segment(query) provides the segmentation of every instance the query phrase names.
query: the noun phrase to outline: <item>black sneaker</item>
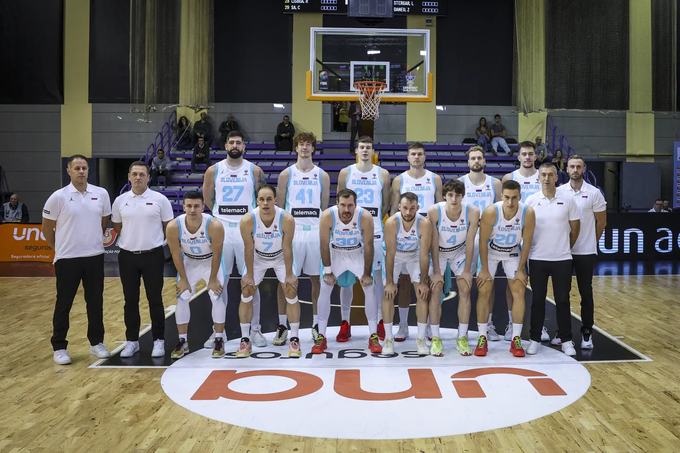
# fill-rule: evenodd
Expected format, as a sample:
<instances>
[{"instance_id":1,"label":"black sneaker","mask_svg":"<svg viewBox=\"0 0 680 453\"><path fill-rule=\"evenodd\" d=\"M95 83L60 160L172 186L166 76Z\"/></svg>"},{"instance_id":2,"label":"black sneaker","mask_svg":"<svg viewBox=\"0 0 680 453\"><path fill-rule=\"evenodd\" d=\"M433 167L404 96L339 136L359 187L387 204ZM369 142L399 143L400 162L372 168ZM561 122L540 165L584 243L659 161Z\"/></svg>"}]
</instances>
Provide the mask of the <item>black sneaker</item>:
<instances>
[{"instance_id":1,"label":"black sneaker","mask_svg":"<svg viewBox=\"0 0 680 453\"><path fill-rule=\"evenodd\" d=\"M592 330L590 329L585 328L583 329L582 330L582 334L581 349L593 349Z\"/></svg>"},{"instance_id":2,"label":"black sneaker","mask_svg":"<svg viewBox=\"0 0 680 453\"><path fill-rule=\"evenodd\" d=\"M277 329L277 331L275 337L273 341L273 345L277 346L281 346L286 344L288 334L288 330L285 326L280 324Z\"/></svg>"},{"instance_id":3,"label":"black sneaker","mask_svg":"<svg viewBox=\"0 0 680 453\"><path fill-rule=\"evenodd\" d=\"M315 324L312 328L311 332L313 341L316 342L317 339L319 335L319 329L318 324Z\"/></svg>"}]
</instances>

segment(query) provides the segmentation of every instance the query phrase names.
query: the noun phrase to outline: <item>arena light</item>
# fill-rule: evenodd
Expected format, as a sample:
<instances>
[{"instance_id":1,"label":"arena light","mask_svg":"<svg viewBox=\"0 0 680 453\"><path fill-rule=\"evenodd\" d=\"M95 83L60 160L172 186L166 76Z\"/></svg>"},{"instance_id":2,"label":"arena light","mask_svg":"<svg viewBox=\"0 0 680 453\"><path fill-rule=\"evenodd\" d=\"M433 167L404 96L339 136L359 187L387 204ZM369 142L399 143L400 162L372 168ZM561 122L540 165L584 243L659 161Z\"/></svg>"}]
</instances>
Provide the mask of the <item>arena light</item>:
<instances>
[{"instance_id":1,"label":"arena light","mask_svg":"<svg viewBox=\"0 0 680 453\"><path fill-rule=\"evenodd\" d=\"M426 56L427 54L426 50L421 50L420 53L421 56Z\"/></svg>"},{"instance_id":2,"label":"arena light","mask_svg":"<svg viewBox=\"0 0 680 453\"><path fill-rule=\"evenodd\" d=\"M274 102L273 107L279 109L283 109L285 108L283 104L279 104L275 103Z\"/></svg>"},{"instance_id":3,"label":"arena light","mask_svg":"<svg viewBox=\"0 0 680 453\"><path fill-rule=\"evenodd\" d=\"M379 50L368 50L367 53L368 55L372 55L379 54L382 52Z\"/></svg>"},{"instance_id":4,"label":"arena light","mask_svg":"<svg viewBox=\"0 0 680 453\"><path fill-rule=\"evenodd\" d=\"M443 111L445 110L445 107L440 105L437 105L436 108L436 110Z\"/></svg>"}]
</instances>

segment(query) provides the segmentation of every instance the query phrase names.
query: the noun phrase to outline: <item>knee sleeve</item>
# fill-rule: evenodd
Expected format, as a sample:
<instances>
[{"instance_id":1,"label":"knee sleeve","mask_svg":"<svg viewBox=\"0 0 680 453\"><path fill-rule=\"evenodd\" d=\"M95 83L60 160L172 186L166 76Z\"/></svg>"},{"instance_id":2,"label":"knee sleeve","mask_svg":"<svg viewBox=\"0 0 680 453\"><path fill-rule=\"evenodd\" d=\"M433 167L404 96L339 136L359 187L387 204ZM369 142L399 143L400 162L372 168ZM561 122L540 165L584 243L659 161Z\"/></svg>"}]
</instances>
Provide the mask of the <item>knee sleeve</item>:
<instances>
[{"instance_id":1,"label":"knee sleeve","mask_svg":"<svg viewBox=\"0 0 680 453\"><path fill-rule=\"evenodd\" d=\"M184 324L188 324L190 320L190 309L188 300L178 300L177 301L175 313L176 323L180 325Z\"/></svg>"},{"instance_id":2,"label":"knee sleeve","mask_svg":"<svg viewBox=\"0 0 680 453\"><path fill-rule=\"evenodd\" d=\"M225 323L226 319L226 305L222 299L218 298L212 301L212 319L214 323L221 324Z\"/></svg>"},{"instance_id":3,"label":"knee sleeve","mask_svg":"<svg viewBox=\"0 0 680 453\"><path fill-rule=\"evenodd\" d=\"M245 303L249 303L253 300L254 296L252 296L246 297L242 295L241 298L241 302Z\"/></svg>"},{"instance_id":4,"label":"knee sleeve","mask_svg":"<svg viewBox=\"0 0 680 453\"><path fill-rule=\"evenodd\" d=\"M292 305L298 302L298 298L297 296L293 298L285 298L287 303Z\"/></svg>"}]
</instances>

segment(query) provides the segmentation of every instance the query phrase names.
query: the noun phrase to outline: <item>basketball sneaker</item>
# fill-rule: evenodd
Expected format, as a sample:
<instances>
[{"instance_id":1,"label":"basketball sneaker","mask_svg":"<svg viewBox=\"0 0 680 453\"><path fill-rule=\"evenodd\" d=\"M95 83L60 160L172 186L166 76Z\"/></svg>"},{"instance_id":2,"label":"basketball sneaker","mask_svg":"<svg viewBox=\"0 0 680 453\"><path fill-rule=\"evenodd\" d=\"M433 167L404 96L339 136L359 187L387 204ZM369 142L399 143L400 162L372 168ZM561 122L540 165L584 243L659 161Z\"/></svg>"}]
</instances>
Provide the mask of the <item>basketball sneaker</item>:
<instances>
[{"instance_id":1,"label":"basketball sneaker","mask_svg":"<svg viewBox=\"0 0 680 453\"><path fill-rule=\"evenodd\" d=\"M347 321L343 320L340 327L340 330L336 338L337 343L338 342L348 342L351 337L351 326Z\"/></svg>"},{"instance_id":2,"label":"basketball sneaker","mask_svg":"<svg viewBox=\"0 0 680 453\"><path fill-rule=\"evenodd\" d=\"M581 349L593 349L592 331L591 329L587 329L583 328L582 334Z\"/></svg>"},{"instance_id":3,"label":"basketball sneaker","mask_svg":"<svg viewBox=\"0 0 680 453\"><path fill-rule=\"evenodd\" d=\"M512 322L509 322L506 328L504 335L504 340L507 341L512 341L513 339L513 333Z\"/></svg>"},{"instance_id":4,"label":"basketball sneaker","mask_svg":"<svg viewBox=\"0 0 680 453\"><path fill-rule=\"evenodd\" d=\"M572 357L576 355L576 351L574 346L575 346L573 341L562 342L561 348L565 355L570 356Z\"/></svg>"},{"instance_id":5,"label":"basketball sneaker","mask_svg":"<svg viewBox=\"0 0 680 453\"><path fill-rule=\"evenodd\" d=\"M417 338L416 341L417 353L420 355L429 355L430 351L430 350L427 346L425 338Z\"/></svg>"},{"instance_id":6,"label":"basketball sneaker","mask_svg":"<svg viewBox=\"0 0 680 453\"><path fill-rule=\"evenodd\" d=\"M163 339L156 339L158 340L154 340L151 356L155 358L164 357L165 355L165 343Z\"/></svg>"},{"instance_id":7,"label":"basketball sneaker","mask_svg":"<svg viewBox=\"0 0 680 453\"><path fill-rule=\"evenodd\" d=\"M319 334L319 329L318 324L316 324L312 327L311 332L313 342L314 340L315 342Z\"/></svg>"},{"instance_id":8,"label":"basketball sneaker","mask_svg":"<svg viewBox=\"0 0 680 453\"><path fill-rule=\"evenodd\" d=\"M123 358L129 358L131 357L140 350L138 341L126 341L125 345L123 349L120 353L120 357Z\"/></svg>"},{"instance_id":9,"label":"basketball sneaker","mask_svg":"<svg viewBox=\"0 0 680 453\"><path fill-rule=\"evenodd\" d=\"M323 335L319 334L311 351L314 354L320 354L324 352L327 348L327 343L326 339Z\"/></svg>"},{"instance_id":10,"label":"basketball sneaker","mask_svg":"<svg viewBox=\"0 0 680 453\"><path fill-rule=\"evenodd\" d=\"M457 339L456 350L463 356L471 356L472 354L471 348L469 346L467 337L461 337Z\"/></svg>"},{"instance_id":11,"label":"basketball sneaker","mask_svg":"<svg viewBox=\"0 0 680 453\"><path fill-rule=\"evenodd\" d=\"M540 342L535 341L531 340L529 345L527 349L526 350L526 354L533 355L537 354L539 351L541 344Z\"/></svg>"},{"instance_id":12,"label":"basketball sneaker","mask_svg":"<svg viewBox=\"0 0 680 453\"><path fill-rule=\"evenodd\" d=\"M383 341L384 339L385 341L385 327L382 319L381 319L378 324L377 327L377 333L379 340Z\"/></svg>"},{"instance_id":13,"label":"basketball sneaker","mask_svg":"<svg viewBox=\"0 0 680 453\"><path fill-rule=\"evenodd\" d=\"M72 363L72 361L66 349L62 349L60 350L54 351L53 358L55 364L62 365L67 365Z\"/></svg>"},{"instance_id":14,"label":"basketball sneaker","mask_svg":"<svg viewBox=\"0 0 680 453\"><path fill-rule=\"evenodd\" d=\"M189 353L189 347L187 342L184 338L180 338L178 343L171 353L171 358L174 359L178 359L182 358L185 354Z\"/></svg>"},{"instance_id":15,"label":"basketball sneaker","mask_svg":"<svg viewBox=\"0 0 680 453\"><path fill-rule=\"evenodd\" d=\"M442 341L439 337L433 337L432 340L431 344L430 351L429 350L430 355L437 357L442 357L444 354L443 346Z\"/></svg>"},{"instance_id":16,"label":"basketball sneaker","mask_svg":"<svg viewBox=\"0 0 680 453\"><path fill-rule=\"evenodd\" d=\"M259 348L266 347L267 345L267 341L263 335L260 330L251 330L251 339L252 345Z\"/></svg>"},{"instance_id":17,"label":"basketball sneaker","mask_svg":"<svg viewBox=\"0 0 680 453\"><path fill-rule=\"evenodd\" d=\"M478 343L474 353L475 356L479 356L481 357L486 356L488 352L488 348L487 337L482 335L478 337Z\"/></svg>"},{"instance_id":18,"label":"basketball sneaker","mask_svg":"<svg viewBox=\"0 0 680 453\"><path fill-rule=\"evenodd\" d=\"M512 341L510 349L510 351L514 357L525 357L525 352L522 346L521 339L519 336L515 336Z\"/></svg>"},{"instance_id":19,"label":"basketball sneaker","mask_svg":"<svg viewBox=\"0 0 680 453\"><path fill-rule=\"evenodd\" d=\"M104 345L102 342L98 344L90 347L90 355L93 355L98 357L99 359L103 359L111 357L110 353Z\"/></svg>"},{"instance_id":20,"label":"basketball sneaker","mask_svg":"<svg viewBox=\"0 0 680 453\"><path fill-rule=\"evenodd\" d=\"M291 337L289 344L289 349L288 356L291 357L300 357L303 355L302 354L298 337Z\"/></svg>"},{"instance_id":21,"label":"basketball sneaker","mask_svg":"<svg viewBox=\"0 0 680 453\"><path fill-rule=\"evenodd\" d=\"M392 338L386 338L382 350L382 354L385 355L389 355L394 354L394 339Z\"/></svg>"},{"instance_id":22,"label":"basketball sneaker","mask_svg":"<svg viewBox=\"0 0 680 453\"><path fill-rule=\"evenodd\" d=\"M212 349L214 348L214 344L215 336L214 326L213 325L213 330L211 336L206 340L204 344L204 348L208 349Z\"/></svg>"},{"instance_id":23,"label":"basketball sneaker","mask_svg":"<svg viewBox=\"0 0 680 453\"><path fill-rule=\"evenodd\" d=\"M398 331L394 338L394 341L398 342L402 342L409 338L409 328L407 324L400 324L399 327Z\"/></svg>"},{"instance_id":24,"label":"basketball sneaker","mask_svg":"<svg viewBox=\"0 0 680 453\"><path fill-rule=\"evenodd\" d=\"M225 354L224 345L224 341L222 337L216 337L214 341L214 347L212 353L212 358L222 358Z\"/></svg>"},{"instance_id":25,"label":"basketball sneaker","mask_svg":"<svg viewBox=\"0 0 680 453\"><path fill-rule=\"evenodd\" d=\"M273 340L273 345L277 346L281 346L285 344L287 340L288 334L288 330L284 325L280 324L279 325L277 329L275 337Z\"/></svg>"},{"instance_id":26,"label":"basketball sneaker","mask_svg":"<svg viewBox=\"0 0 680 453\"><path fill-rule=\"evenodd\" d=\"M250 354L252 350L252 345L250 339L247 337L243 337L241 340L239 349L236 353L236 357L248 357Z\"/></svg>"},{"instance_id":27,"label":"basketball sneaker","mask_svg":"<svg viewBox=\"0 0 680 453\"><path fill-rule=\"evenodd\" d=\"M542 328L541 337L541 341L548 341L550 340L550 336L547 328L545 326Z\"/></svg>"},{"instance_id":28,"label":"basketball sneaker","mask_svg":"<svg viewBox=\"0 0 680 453\"><path fill-rule=\"evenodd\" d=\"M495 327L492 323L488 323L487 337L489 341L500 341L500 337L497 332L496 333Z\"/></svg>"},{"instance_id":29,"label":"basketball sneaker","mask_svg":"<svg viewBox=\"0 0 680 453\"><path fill-rule=\"evenodd\" d=\"M562 342L560 338L556 335L550 342L551 344L557 346L561 346L562 344ZM542 337L541 336L543 342L543 335Z\"/></svg>"},{"instance_id":30,"label":"basketball sneaker","mask_svg":"<svg viewBox=\"0 0 680 453\"><path fill-rule=\"evenodd\" d=\"M374 333L369 338L369 349L371 353L381 353L382 351L382 347L380 344L378 335Z\"/></svg>"}]
</instances>

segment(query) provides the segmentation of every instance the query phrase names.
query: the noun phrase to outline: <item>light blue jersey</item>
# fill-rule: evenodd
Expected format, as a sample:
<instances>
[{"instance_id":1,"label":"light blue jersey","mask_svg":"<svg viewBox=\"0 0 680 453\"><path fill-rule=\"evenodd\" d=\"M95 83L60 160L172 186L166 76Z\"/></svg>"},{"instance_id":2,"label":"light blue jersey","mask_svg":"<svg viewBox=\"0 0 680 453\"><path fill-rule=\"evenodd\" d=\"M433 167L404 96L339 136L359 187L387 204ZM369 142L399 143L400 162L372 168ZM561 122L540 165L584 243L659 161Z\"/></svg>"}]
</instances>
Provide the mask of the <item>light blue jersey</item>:
<instances>
[{"instance_id":1,"label":"light blue jersey","mask_svg":"<svg viewBox=\"0 0 680 453\"><path fill-rule=\"evenodd\" d=\"M356 163L348 167L348 172L346 184L346 188L353 190L357 195L356 203L372 215L374 222L374 236L382 235L383 229L382 219L383 215L382 208L382 193L383 185L381 177L381 167L374 165L370 171L365 173L358 171Z\"/></svg>"},{"instance_id":2,"label":"light blue jersey","mask_svg":"<svg viewBox=\"0 0 680 453\"><path fill-rule=\"evenodd\" d=\"M505 219L503 212L503 202L495 202L496 216L496 221L493 226L488 244L489 244L488 252L490 257L496 259L503 259L509 257L509 254L517 254L522 238L522 232L524 225L524 219L526 211L526 205L520 202L516 213L511 219Z\"/></svg>"},{"instance_id":3,"label":"light blue jersey","mask_svg":"<svg viewBox=\"0 0 680 453\"><path fill-rule=\"evenodd\" d=\"M520 185L521 197L521 202L524 203L528 197L540 191L541 189L541 185L538 178L538 171L534 172L536 173L528 178L523 176L519 172L519 170L514 170L510 175L511 180L517 181Z\"/></svg>"}]
</instances>

